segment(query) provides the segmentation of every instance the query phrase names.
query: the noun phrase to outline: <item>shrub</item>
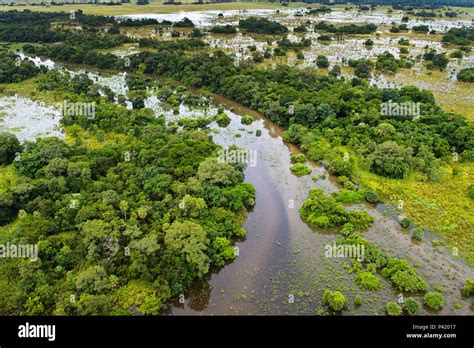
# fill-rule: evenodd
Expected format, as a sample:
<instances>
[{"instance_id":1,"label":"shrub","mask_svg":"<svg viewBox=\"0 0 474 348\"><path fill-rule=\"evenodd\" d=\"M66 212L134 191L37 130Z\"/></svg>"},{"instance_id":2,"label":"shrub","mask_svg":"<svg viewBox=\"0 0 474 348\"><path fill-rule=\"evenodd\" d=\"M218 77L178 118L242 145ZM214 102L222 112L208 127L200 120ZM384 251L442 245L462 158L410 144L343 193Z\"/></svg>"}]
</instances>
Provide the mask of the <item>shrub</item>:
<instances>
[{"instance_id":1,"label":"shrub","mask_svg":"<svg viewBox=\"0 0 474 348\"><path fill-rule=\"evenodd\" d=\"M312 172L310 168L309 168L305 165L301 163L296 163L298 164L293 165L290 169L293 175L302 176L310 174Z\"/></svg>"},{"instance_id":2,"label":"shrub","mask_svg":"<svg viewBox=\"0 0 474 348\"><path fill-rule=\"evenodd\" d=\"M438 292L430 292L424 295L424 302L429 308L433 310L438 311L442 309L445 303L445 301L443 295Z\"/></svg>"},{"instance_id":3,"label":"shrub","mask_svg":"<svg viewBox=\"0 0 474 348\"><path fill-rule=\"evenodd\" d=\"M322 35L321 35L316 39L319 41L321 41L325 42L330 41L332 40L331 36L324 34Z\"/></svg>"},{"instance_id":4,"label":"shrub","mask_svg":"<svg viewBox=\"0 0 474 348\"><path fill-rule=\"evenodd\" d=\"M241 119L241 123L245 125L250 125L253 121L253 117L249 115L243 115Z\"/></svg>"},{"instance_id":5,"label":"shrub","mask_svg":"<svg viewBox=\"0 0 474 348\"><path fill-rule=\"evenodd\" d=\"M428 285L419 277L414 269L404 260L393 258L388 261L388 262L385 268L382 269L381 274L386 278L392 281L395 287L402 291L411 292L413 293L421 291L425 291L428 289Z\"/></svg>"},{"instance_id":6,"label":"shrub","mask_svg":"<svg viewBox=\"0 0 474 348\"><path fill-rule=\"evenodd\" d=\"M260 130L256 130L256 136L261 136L262 135L262 131L259 129Z\"/></svg>"},{"instance_id":7,"label":"shrub","mask_svg":"<svg viewBox=\"0 0 474 348\"><path fill-rule=\"evenodd\" d=\"M340 66L336 65L335 64L329 73L330 75L335 76L340 76L342 72L342 70Z\"/></svg>"},{"instance_id":8,"label":"shrub","mask_svg":"<svg viewBox=\"0 0 474 348\"><path fill-rule=\"evenodd\" d=\"M354 233L354 227L351 223L347 223L345 224L344 224L340 232L341 232L341 234L345 236L349 236L353 231Z\"/></svg>"},{"instance_id":9,"label":"shrub","mask_svg":"<svg viewBox=\"0 0 474 348\"><path fill-rule=\"evenodd\" d=\"M332 310L337 311L339 311L343 309L345 305L346 300L343 294L338 291L333 292L329 290L325 290L323 296L322 300L323 304L329 306Z\"/></svg>"},{"instance_id":10,"label":"shrub","mask_svg":"<svg viewBox=\"0 0 474 348\"><path fill-rule=\"evenodd\" d=\"M464 54L461 50L457 50L453 52L450 55L451 58L455 58L462 59Z\"/></svg>"},{"instance_id":11,"label":"shrub","mask_svg":"<svg viewBox=\"0 0 474 348\"><path fill-rule=\"evenodd\" d=\"M296 154L291 156L291 162L294 163L305 163L306 161L305 156L302 154Z\"/></svg>"},{"instance_id":12,"label":"shrub","mask_svg":"<svg viewBox=\"0 0 474 348\"><path fill-rule=\"evenodd\" d=\"M466 279L465 282L464 286L461 291L464 296L468 297L474 295L474 280L468 279Z\"/></svg>"},{"instance_id":13,"label":"shrub","mask_svg":"<svg viewBox=\"0 0 474 348\"><path fill-rule=\"evenodd\" d=\"M360 211L354 210L356 211L350 211L348 214L348 222L352 224L356 230L365 230L369 228L372 224L374 220L374 218L366 212L364 211Z\"/></svg>"},{"instance_id":14,"label":"shrub","mask_svg":"<svg viewBox=\"0 0 474 348\"><path fill-rule=\"evenodd\" d=\"M402 309L395 301L391 301L389 302L388 302L385 308L388 315L393 316L398 316L402 314Z\"/></svg>"},{"instance_id":15,"label":"shrub","mask_svg":"<svg viewBox=\"0 0 474 348\"><path fill-rule=\"evenodd\" d=\"M402 38L401 38L398 43L400 45L404 46L408 46L410 44L408 39Z\"/></svg>"},{"instance_id":16,"label":"shrub","mask_svg":"<svg viewBox=\"0 0 474 348\"><path fill-rule=\"evenodd\" d=\"M335 227L340 226L347 222L347 217L348 215L343 206L336 201L332 196L325 194L322 189L314 189L310 191L308 199L303 204L300 209L300 214L303 220L313 227Z\"/></svg>"},{"instance_id":17,"label":"shrub","mask_svg":"<svg viewBox=\"0 0 474 348\"><path fill-rule=\"evenodd\" d=\"M474 82L474 68L465 68L460 71L457 76L458 80L465 82Z\"/></svg>"},{"instance_id":18,"label":"shrub","mask_svg":"<svg viewBox=\"0 0 474 348\"><path fill-rule=\"evenodd\" d=\"M329 66L329 62L326 56L322 55L318 55L316 59L316 64L318 68L328 68Z\"/></svg>"},{"instance_id":19,"label":"shrub","mask_svg":"<svg viewBox=\"0 0 474 348\"><path fill-rule=\"evenodd\" d=\"M405 228L407 228L411 225L411 221L407 218L405 216L400 222L401 226Z\"/></svg>"},{"instance_id":20,"label":"shrub","mask_svg":"<svg viewBox=\"0 0 474 348\"><path fill-rule=\"evenodd\" d=\"M416 315L418 311L421 307L421 304L415 299L411 297L405 299L403 307L406 313L412 316Z\"/></svg>"},{"instance_id":21,"label":"shrub","mask_svg":"<svg viewBox=\"0 0 474 348\"><path fill-rule=\"evenodd\" d=\"M374 203L374 204L378 202L379 200L379 196L377 192L373 191L367 191L365 195L365 200L370 203Z\"/></svg>"},{"instance_id":22,"label":"shrub","mask_svg":"<svg viewBox=\"0 0 474 348\"><path fill-rule=\"evenodd\" d=\"M468 194L469 198L474 200L474 185L470 185L470 187L468 189Z\"/></svg>"},{"instance_id":23,"label":"shrub","mask_svg":"<svg viewBox=\"0 0 474 348\"><path fill-rule=\"evenodd\" d=\"M216 117L216 121L219 127L226 127L230 124L231 120L231 119L227 114L223 113L218 113Z\"/></svg>"},{"instance_id":24,"label":"shrub","mask_svg":"<svg viewBox=\"0 0 474 348\"><path fill-rule=\"evenodd\" d=\"M367 271L363 271L358 273L356 279L362 289L367 290L378 290L381 286L380 280L373 274Z\"/></svg>"},{"instance_id":25,"label":"shrub","mask_svg":"<svg viewBox=\"0 0 474 348\"><path fill-rule=\"evenodd\" d=\"M261 52L257 51L252 53L252 58L255 63L262 63L264 60L264 56Z\"/></svg>"},{"instance_id":26,"label":"shrub","mask_svg":"<svg viewBox=\"0 0 474 348\"><path fill-rule=\"evenodd\" d=\"M354 303L357 307L358 306L362 305L362 299L361 295L357 294L354 299Z\"/></svg>"},{"instance_id":27,"label":"shrub","mask_svg":"<svg viewBox=\"0 0 474 348\"><path fill-rule=\"evenodd\" d=\"M302 33L306 33L307 31L306 25L302 24L298 26L293 29L294 32Z\"/></svg>"},{"instance_id":28,"label":"shrub","mask_svg":"<svg viewBox=\"0 0 474 348\"><path fill-rule=\"evenodd\" d=\"M426 25L416 25L418 26L413 26L412 29L413 32L426 33L430 32L429 31L429 27Z\"/></svg>"},{"instance_id":29,"label":"shrub","mask_svg":"<svg viewBox=\"0 0 474 348\"><path fill-rule=\"evenodd\" d=\"M412 232L412 238L417 240L420 241L422 240L424 235L424 231L423 230L419 228L415 228Z\"/></svg>"},{"instance_id":30,"label":"shrub","mask_svg":"<svg viewBox=\"0 0 474 348\"><path fill-rule=\"evenodd\" d=\"M395 286L400 290L408 292L412 292L414 293L423 290L427 290L427 284L418 276L412 272L407 270L399 271L394 274L391 279Z\"/></svg>"},{"instance_id":31,"label":"shrub","mask_svg":"<svg viewBox=\"0 0 474 348\"><path fill-rule=\"evenodd\" d=\"M347 203L359 203L363 201L364 199L364 195L358 192L351 191L343 189L338 192L333 194L338 202Z\"/></svg>"}]
</instances>

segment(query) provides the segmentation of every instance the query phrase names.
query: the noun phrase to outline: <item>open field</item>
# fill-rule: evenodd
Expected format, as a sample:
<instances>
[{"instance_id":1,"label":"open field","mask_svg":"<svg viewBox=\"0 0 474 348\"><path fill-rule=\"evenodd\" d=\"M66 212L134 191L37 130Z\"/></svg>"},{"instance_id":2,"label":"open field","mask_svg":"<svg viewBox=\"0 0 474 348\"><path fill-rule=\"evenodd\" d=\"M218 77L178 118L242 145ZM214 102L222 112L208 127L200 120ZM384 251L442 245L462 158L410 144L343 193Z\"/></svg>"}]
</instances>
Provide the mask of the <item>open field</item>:
<instances>
[{"instance_id":1,"label":"open field","mask_svg":"<svg viewBox=\"0 0 474 348\"><path fill-rule=\"evenodd\" d=\"M120 15L146 13L160 13L164 14L173 13L184 11L208 11L231 10L258 9L279 9L284 8L279 4L274 4L266 2L240 2L213 4L191 4L191 1L183 1L183 5L164 5L163 2L152 2L148 5L124 4L117 6L78 4L69 4L61 6L52 6L48 7L44 6L16 6L0 7L0 10L11 10L15 9L19 10L28 9L33 11L50 12L68 12L79 9L83 10L84 13L92 15ZM310 5L302 3L291 3L288 7L292 8L309 7L317 7L322 5Z\"/></svg>"},{"instance_id":2,"label":"open field","mask_svg":"<svg viewBox=\"0 0 474 348\"><path fill-rule=\"evenodd\" d=\"M468 189L474 180L474 167L473 163L446 166L443 168L444 176L440 183L434 183L420 181L416 174L402 180L385 178L360 169L356 176L362 185L371 189L380 192L387 202L398 205L403 201L403 212L418 226L424 229L436 232L451 247L447 249L451 252L458 250L458 254L466 260L469 264L474 265L474 241L471 235L471 228L474 224L474 218L472 208L472 201L468 196ZM452 174L455 167L457 174Z\"/></svg>"},{"instance_id":3,"label":"open field","mask_svg":"<svg viewBox=\"0 0 474 348\"><path fill-rule=\"evenodd\" d=\"M68 12L79 9L83 10L84 13L94 15L119 15L145 13L159 13L166 14L184 11L208 11L231 10L266 9L297 8L316 8L328 5L314 4L309 4L301 2L290 2L286 8L277 3L271 3L263 1L240 1L229 3L215 3L193 4L194 0L181 0L182 5L165 5L163 1L157 1L151 0L149 5L124 4L115 6L86 4L67 4L60 6L0 6L0 10L20 10L27 9L32 11L49 12ZM471 19L474 17L474 8L448 7L462 14L456 18L442 17L438 17L446 20ZM352 5L332 5L332 9L356 8ZM376 11L386 12L392 8L388 6L378 6ZM41 3L41 0L29 1L29 3ZM395 9L394 13L401 12L401 11ZM444 13L441 9L436 13Z\"/></svg>"}]
</instances>

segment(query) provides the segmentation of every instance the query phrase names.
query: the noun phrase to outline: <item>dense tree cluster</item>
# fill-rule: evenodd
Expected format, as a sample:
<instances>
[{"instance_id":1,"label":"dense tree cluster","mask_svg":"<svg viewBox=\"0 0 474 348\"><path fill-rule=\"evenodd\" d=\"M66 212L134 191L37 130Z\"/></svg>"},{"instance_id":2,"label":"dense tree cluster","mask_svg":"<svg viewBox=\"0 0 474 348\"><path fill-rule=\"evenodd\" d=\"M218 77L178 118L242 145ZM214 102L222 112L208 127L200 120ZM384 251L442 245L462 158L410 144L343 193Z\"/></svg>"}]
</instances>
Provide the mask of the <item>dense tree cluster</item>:
<instances>
[{"instance_id":1,"label":"dense tree cluster","mask_svg":"<svg viewBox=\"0 0 474 348\"><path fill-rule=\"evenodd\" d=\"M288 32L288 28L281 24L277 22L269 20L265 18L249 17L251 18L240 20L239 23L239 28L249 33L266 34L274 35L279 34L283 34Z\"/></svg>"},{"instance_id":2,"label":"dense tree cluster","mask_svg":"<svg viewBox=\"0 0 474 348\"><path fill-rule=\"evenodd\" d=\"M363 245L365 251L363 260L352 259L353 269L358 274L356 279L363 288L378 288L378 280L374 274L370 275L367 273L378 273L393 284L396 289L406 292L415 293L428 290L428 286L422 278L417 273L415 269L409 265L407 261L389 256L376 245L365 240L358 231L356 233L351 223L346 223L342 228L336 240L337 245Z\"/></svg>"},{"instance_id":3,"label":"dense tree cluster","mask_svg":"<svg viewBox=\"0 0 474 348\"><path fill-rule=\"evenodd\" d=\"M349 222L355 230L364 230L370 227L373 222L373 218L370 215L363 211L357 211L355 210L347 212L343 206L332 196L323 193L322 189L314 189L310 191L309 196L300 209L300 214L304 221L308 223L311 227L328 228L341 226Z\"/></svg>"},{"instance_id":4,"label":"dense tree cluster","mask_svg":"<svg viewBox=\"0 0 474 348\"><path fill-rule=\"evenodd\" d=\"M375 24L371 24L357 25L353 24L338 26L321 21L315 24L314 27L315 30L320 30L332 33L349 34L369 34L373 33L377 30L377 26Z\"/></svg>"},{"instance_id":5,"label":"dense tree cluster","mask_svg":"<svg viewBox=\"0 0 474 348\"><path fill-rule=\"evenodd\" d=\"M471 46L474 42L474 27L463 27L461 28L453 28L447 31L443 36L442 41L446 43L449 43L462 46Z\"/></svg>"},{"instance_id":6,"label":"dense tree cluster","mask_svg":"<svg viewBox=\"0 0 474 348\"><path fill-rule=\"evenodd\" d=\"M69 129L70 141L52 137L26 143L23 150L14 136L4 134L0 153L3 164L11 163L14 153L21 152L13 163L17 181L0 193L0 243L38 244L38 261L11 258L3 260L0 272L0 312L5 315L20 314L32 315L47 314L84 315L101 314L144 315L157 314L172 297L183 293L193 280L206 274L211 267L221 266L235 257L232 239L246 235L241 226L246 211L254 205L255 191L251 185L243 182L242 166L219 162L216 157L219 150L206 132L195 128L176 132L166 127L163 117L155 117L148 109L130 110L110 102L96 93L90 93L92 83L85 75L74 78L58 72L48 72L38 83L42 88L61 93L72 100L96 102L95 118L66 115L60 122ZM102 145L89 147L85 144L92 140ZM133 80L130 85L140 86L139 81ZM115 141L106 141L111 136Z\"/></svg>"},{"instance_id":7,"label":"dense tree cluster","mask_svg":"<svg viewBox=\"0 0 474 348\"><path fill-rule=\"evenodd\" d=\"M5 51L0 51L0 83L4 83L19 82L26 79L30 78L45 70L45 68L38 68L31 62L27 59L22 59L17 55L13 53Z\"/></svg>"},{"instance_id":8,"label":"dense tree cluster","mask_svg":"<svg viewBox=\"0 0 474 348\"><path fill-rule=\"evenodd\" d=\"M189 18L185 17L179 21L174 23L173 26L173 27L182 28L192 28L195 26L194 24Z\"/></svg>"},{"instance_id":9,"label":"dense tree cluster","mask_svg":"<svg viewBox=\"0 0 474 348\"><path fill-rule=\"evenodd\" d=\"M216 26L212 27L209 31L212 33L217 34L235 34L237 31L237 29L231 25L227 25L223 26Z\"/></svg>"},{"instance_id":10,"label":"dense tree cluster","mask_svg":"<svg viewBox=\"0 0 474 348\"><path fill-rule=\"evenodd\" d=\"M277 43L278 47L283 49L286 50L292 49L293 50L298 51L304 48L312 46L311 45L311 39L303 39L297 42L292 41L290 40L286 37L282 38L282 39L277 41Z\"/></svg>"}]
</instances>

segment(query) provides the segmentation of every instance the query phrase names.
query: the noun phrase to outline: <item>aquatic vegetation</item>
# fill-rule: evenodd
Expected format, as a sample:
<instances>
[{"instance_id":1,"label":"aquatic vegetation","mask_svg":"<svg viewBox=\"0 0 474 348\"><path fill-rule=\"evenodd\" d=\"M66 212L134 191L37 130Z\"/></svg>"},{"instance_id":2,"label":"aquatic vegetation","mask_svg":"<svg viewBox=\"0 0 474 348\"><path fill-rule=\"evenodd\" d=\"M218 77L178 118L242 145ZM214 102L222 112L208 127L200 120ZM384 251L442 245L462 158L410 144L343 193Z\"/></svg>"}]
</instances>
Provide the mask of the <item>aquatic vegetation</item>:
<instances>
[{"instance_id":1,"label":"aquatic vegetation","mask_svg":"<svg viewBox=\"0 0 474 348\"><path fill-rule=\"evenodd\" d=\"M421 307L421 305L417 300L412 297L407 297L409 298L404 299L403 308L404 311L409 315L413 316L417 314L417 313Z\"/></svg>"},{"instance_id":2,"label":"aquatic vegetation","mask_svg":"<svg viewBox=\"0 0 474 348\"><path fill-rule=\"evenodd\" d=\"M302 154L296 154L291 156L291 162L294 163L305 163L306 161L306 159L304 155Z\"/></svg>"},{"instance_id":3,"label":"aquatic vegetation","mask_svg":"<svg viewBox=\"0 0 474 348\"><path fill-rule=\"evenodd\" d=\"M372 204L379 202L380 198L378 193L374 191L367 191L365 194L365 200L370 203L374 203Z\"/></svg>"},{"instance_id":4,"label":"aquatic vegetation","mask_svg":"<svg viewBox=\"0 0 474 348\"><path fill-rule=\"evenodd\" d=\"M359 231L368 229L372 224L374 220L374 219L371 215L364 211L352 210L354 211L349 211L348 216L348 220L346 221L352 225L354 229Z\"/></svg>"},{"instance_id":5,"label":"aquatic vegetation","mask_svg":"<svg viewBox=\"0 0 474 348\"><path fill-rule=\"evenodd\" d=\"M346 303L346 300L344 296L341 292L337 291L333 291L326 289L323 294L322 301L323 305L327 306L331 309L335 311L341 311L344 307Z\"/></svg>"},{"instance_id":6,"label":"aquatic vegetation","mask_svg":"<svg viewBox=\"0 0 474 348\"><path fill-rule=\"evenodd\" d=\"M362 271L362 272L357 273L356 279L362 289L367 290L378 290L381 286L380 280L373 274L370 272L366 271Z\"/></svg>"},{"instance_id":7,"label":"aquatic vegetation","mask_svg":"<svg viewBox=\"0 0 474 348\"><path fill-rule=\"evenodd\" d=\"M300 209L300 214L304 221L308 223L310 226L323 228L340 226L347 222L348 215L344 207L335 200L332 196L324 194L321 189L312 189L310 192L307 200L303 204Z\"/></svg>"},{"instance_id":8,"label":"aquatic vegetation","mask_svg":"<svg viewBox=\"0 0 474 348\"><path fill-rule=\"evenodd\" d=\"M215 120L216 118L216 123L221 127L225 128L226 127L230 124L231 120L229 116L228 116L224 113L220 113L216 115Z\"/></svg>"},{"instance_id":9,"label":"aquatic vegetation","mask_svg":"<svg viewBox=\"0 0 474 348\"><path fill-rule=\"evenodd\" d=\"M301 176L307 175L311 174L312 170L302 163L297 163L289 168L294 175Z\"/></svg>"},{"instance_id":10,"label":"aquatic vegetation","mask_svg":"<svg viewBox=\"0 0 474 348\"><path fill-rule=\"evenodd\" d=\"M425 294L424 298L424 302L426 306L435 311L438 311L442 309L445 303L444 296L438 292L430 292Z\"/></svg>"},{"instance_id":11,"label":"aquatic vegetation","mask_svg":"<svg viewBox=\"0 0 474 348\"><path fill-rule=\"evenodd\" d=\"M360 294L357 294L354 299L354 304L357 306L361 306L363 302L362 298Z\"/></svg>"},{"instance_id":12,"label":"aquatic vegetation","mask_svg":"<svg viewBox=\"0 0 474 348\"><path fill-rule=\"evenodd\" d=\"M412 238L417 240L420 241L422 240L424 235L424 231L423 230L419 228L415 228L412 232Z\"/></svg>"},{"instance_id":13,"label":"aquatic vegetation","mask_svg":"<svg viewBox=\"0 0 474 348\"><path fill-rule=\"evenodd\" d=\"M344 189L343 189L333 194L338 202L347 203L359 203L363 202L365 197L363 193L356 192Z\"/></svg>"},{"instance_id":14,"label":"aquatic vegetation","mask_svg":"<svg viewBox=\"0 0 474 348\"><path fill-rule=\"evenodd\" d=\"M425 291L428 289L428 285L419 277L414 269L410 267L408 263L404 260L396 259L390 259L385 267L381 271L382 276L392 281L395 287L402 291L410 292L415 293L421 291Z\"/></svg>"},{"instance_id":15,"label":"aquatic vegetation","mask_svg":"<svg viewBox=\"0 0 474 348\"><path fill-rule=\"evenodd\" d=\"M462 295L468 297L474 295L474 280L468 279L467 280L466 278L465 283L461 291Z\"/></svg>"},{"instance_id":16,"label":"aquatic vegetation","mask_svg":"<svg viewBox=\"0 0 474 348\"><path fill-rule=\"evenodd\" d=\"M387 315L392 316L400 316L402 313L403 312L401 307L394 301L389 301L385 307L385 309L387 313Z\"/></svg>"},{"instance_id":17,"label":"aquatic vegetation","mask_svg":"<svg viewBox=\"0 0 474 348\"><path fill-rule=\"evenodd\" d=\"M241 117L241 123L245 125L249 125L252 124L253 120L254 120L252 116L248 115L245 115Z\"/></svg>"}]
</instances>

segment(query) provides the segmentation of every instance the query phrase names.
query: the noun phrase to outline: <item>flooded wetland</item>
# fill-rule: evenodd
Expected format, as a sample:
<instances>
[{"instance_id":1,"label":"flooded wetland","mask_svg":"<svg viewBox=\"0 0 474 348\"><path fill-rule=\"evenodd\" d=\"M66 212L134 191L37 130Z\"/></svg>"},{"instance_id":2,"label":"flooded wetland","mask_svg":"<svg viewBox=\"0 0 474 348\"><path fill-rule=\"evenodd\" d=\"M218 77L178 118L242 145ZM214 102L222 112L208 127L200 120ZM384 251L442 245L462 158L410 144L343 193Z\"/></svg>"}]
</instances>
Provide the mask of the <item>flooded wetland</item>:
<instances>
[{"instance_id":1,"label":"flooded wetland","mask_svg":"<svg viewBox=\"0 0 474 348\"><path fill-rule=\"evenodd\" d=\"M220 266L211 265L208 272L182 291L184 296L173 296L159 311L165 315L385 315L387 302L394 301L402 306L405 298L411 297L423 304L425 291L401 291L385 276L373 271L380 284L375 290L362 287L356 275L359 271L350 258L328 255L327 250L336 243L340 227L311 227L300 214L311 190L318 189L333 197L347 188L325 161L313 161L304 138L298 145L288 139L288 124L274 122L262 112L266 102L249 107L213 91L202 83L201 87L185 87L186 82L167 79L138 67L139 75L148 79L141 108L179 133L190 120L208 120L201 128L223 150L235 145L256 155L244 170L244 181L255 188L255 203L244 220L245 237L233 237L235 258ZM401 68L394 71L374 69L367 82L370 86L388 89L412 86L432 91L436 102L443 110L459 113L472 121L474 117L474 95L472 82L457 81L460 70L474 67L474 52L468 51L460 58L451 58L444 70L429 69L422 55L431 49L448 56L459 48L442 41L443 34L451 29L471 26L474 19L472 7L457 18L437 17L428 19L412 16L405 18L405 11L381 7L362 12L355 6L336 6L325 12L311 12L311 7L281 7L276 8L182 11L171 13L121 13L115 17L119 22L128 19L179 22L186 18L193 22L193 27L142 25L120 27L120 32L132 41L108 48L100 48L96 52L118 57L133 65L135 56L155 50L137 43L144 38L166 41L188 40L193 30L201 30L206 52L217 55L222 51L234 60L236 68L252 66L261 69L274 69L283 64L302 70L311 69L324 76L330 76L335 65L341 68L340 78L349 81L355 77L353 67L348 66L349 59L374 61L387 52L396 60L404 59L412 62L410 68ZM474 203L464 204L464 215L457 220L469 234L462 239L465 249L434 229L425 228L435 217L412 219L413 226L421 226L424 231L423 241L417 241L400 222L402 213L417 215L414 211L405 212L398 206L400 199L410 208L408 200L425 199L430 204L441 203L430 196L404 187L376 202L339 202L348 211L364 211L374 219L372 225L359 233L367 242L377 246L390 257L405 260L428 285L428 291L436 291L444 295L444 306L438 312L422 305L417 314L472 315L474 310L472 297L462 295L460 290L467 279L474 279L472 259ZM64 91L36 90L37 76L22 83L0 84L0 130L14 134L22 143L45 137L72 138L77 129L61 123L60 103ZM129 78L133 73L116 68L100 69L91 65L79 65L18 50L20 57L47 71L60 70L72 79L87 75L103 98L110 91L115 96L108 101L131 110L137 109ZM289 31L283 36L294 45L310 42L299 50L289 49L282 55L275 54L282 45L282 36L248 32L238 29L230 34L214 33L209 29L218 26L239 26L239 21L251 18L266 18L287 27ZM321 41L322 32L311 28L321 21L335 26L375 24L378 30L366 34L344 35L331 34L330 41ZM345 295L345 307L341 310L330 309L322 299L327 288ZM310 174L298 176L290 169L301 154ZM463 187L472 184L473 172L472 162L463 164ZM199 99L203 105L192 105L183 101L175 102L172 97L187 93ZM368 166L361 160L359 179L358 187L368 176ZM393 187L398 179L381 180L378 187ZM224 113L230 120L225 127L215 122ZM394 33L390 29L404 22L406 31ZM321 55L327 58L327 66L318 66L316 62ZM335 127L333 131L323 134L334 137L344 133ZM426 26L429 32L412 32L415 26ZM416 185L412 176L400 181L407 185ZM333 148L348 143L334 141ZM408 45L400 45L400 39L408 39ZM268 82L269 95L274 87ZM299 33L295 28L304 27Z\"/></svg>"}]
</instances>

